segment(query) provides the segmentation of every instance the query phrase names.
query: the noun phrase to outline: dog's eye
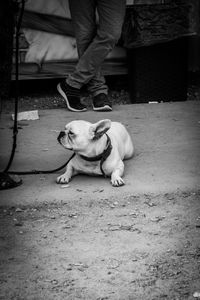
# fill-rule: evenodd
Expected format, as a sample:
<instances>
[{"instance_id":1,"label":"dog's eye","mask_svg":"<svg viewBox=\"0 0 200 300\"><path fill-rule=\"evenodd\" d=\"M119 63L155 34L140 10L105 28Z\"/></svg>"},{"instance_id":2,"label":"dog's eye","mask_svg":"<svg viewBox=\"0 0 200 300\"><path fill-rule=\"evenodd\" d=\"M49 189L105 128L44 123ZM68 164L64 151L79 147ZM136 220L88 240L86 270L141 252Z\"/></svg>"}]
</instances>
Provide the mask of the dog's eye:
<instances>
[{"instance_id":1,"label":"dog's eye","mask_svg":"<svg viewBox=\"0 0 200 300\"><path fill-rule=\"evenodd\" d=\"M74 134L71 130L67 133L71 136L75 135Z\"/></svg>"}]
</instances>

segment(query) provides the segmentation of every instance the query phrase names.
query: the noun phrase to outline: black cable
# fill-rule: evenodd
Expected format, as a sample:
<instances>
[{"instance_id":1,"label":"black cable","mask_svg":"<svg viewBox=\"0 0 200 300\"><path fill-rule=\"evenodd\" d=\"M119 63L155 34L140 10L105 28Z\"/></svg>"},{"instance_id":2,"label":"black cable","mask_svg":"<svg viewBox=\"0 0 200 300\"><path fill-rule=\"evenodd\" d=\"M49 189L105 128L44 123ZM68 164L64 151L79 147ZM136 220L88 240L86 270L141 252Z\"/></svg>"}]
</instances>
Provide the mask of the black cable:
<instances>
[{"instance_id":1,"label":"black cable","mask_svg":"<svg viewBox=\"0 0 200 300\"><path fill-rule=\"evenodd\" d=\"M20 12L18 22L17 20L17 16L19 3L16 0L13 4L13 8L15 16L15 26L16 30L15 39L16 44L15 49L16 47L15 56L15 104L14 117L13 136L13 144L11 153L9 161L6 168L5 168L4 172L7 172L9 169L13 161L17 144L18 125L17 124L18 104L19 87L18 82L18 78L19 72L18 65L19 45L19 34L22 20L25 4L25 0L21 0L21 4L22 4Z\"/></svg>"},{"instance_id":2,"label":"black cable","mask_svg":"<svg viewBox=\"0 0 200 300\"><path fill-rule=\"evenodd\" d=\"M19 8L19 2L17 0L13 2L13 8L15 16L15 23L16 33L15 37L16 41L15 64L15 105L14 116L13 137L13 144L11 153L9 161L3 173L21 175L42 174L47 174L54 173L64 168L75 155L75 153L73 153L66 163L59 167L55 169L49 170L43 170L21 171L9 171L9 170L14 158L15 152L17 145L18 123L17 119L18 111L19 89L19 83L18 85L19 77L19 67L18 69L19 61L19 36L23 15L24 11L25 3L26 0L20 0L19 1L21 1L21 9L19 15L18 22L17 19L17 15Z\"/></svg>"}]
</instances>

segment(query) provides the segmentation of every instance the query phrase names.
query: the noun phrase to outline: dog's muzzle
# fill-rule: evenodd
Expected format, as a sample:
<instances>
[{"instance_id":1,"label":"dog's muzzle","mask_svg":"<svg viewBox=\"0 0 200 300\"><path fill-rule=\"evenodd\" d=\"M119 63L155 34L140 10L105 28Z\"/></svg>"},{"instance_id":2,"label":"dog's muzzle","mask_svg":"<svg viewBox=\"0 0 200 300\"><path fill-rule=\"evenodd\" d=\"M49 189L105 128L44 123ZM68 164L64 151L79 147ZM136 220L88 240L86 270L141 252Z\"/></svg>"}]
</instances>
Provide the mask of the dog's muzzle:
<instances>
[{"instance_id":1,"label":"dog's muzzle","mask_svg":"<svg viewBox=\"0 0 200 300\"><path fill-rule=\"evenodd\" d=\"M65 136L65 132L63 131L61 131L58 136L57 139L60 144L61 144L61 139Z\"/></svg>"}]
</instances>

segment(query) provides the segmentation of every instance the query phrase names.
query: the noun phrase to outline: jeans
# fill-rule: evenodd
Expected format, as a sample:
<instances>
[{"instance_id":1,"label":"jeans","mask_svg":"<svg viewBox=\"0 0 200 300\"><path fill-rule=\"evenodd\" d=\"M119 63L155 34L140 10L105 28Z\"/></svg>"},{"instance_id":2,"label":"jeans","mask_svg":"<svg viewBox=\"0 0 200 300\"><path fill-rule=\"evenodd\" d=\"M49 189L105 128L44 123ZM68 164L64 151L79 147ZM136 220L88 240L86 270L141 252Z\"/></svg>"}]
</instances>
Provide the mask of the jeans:
<instances>
[{"instance_id":1,"label":"jeans","mask_svg":"<svg viewBox=\"0 0 200 300\"><path fill-rule=\"evenodd\" d=\"M103 93L107 94L108 88L105 83L105 79L101 72L101 66L109 52L112 50L120 37L125 13L126 4L126 0L69 0L70 10L76 38L79 60L73 73L68 76L66 80L69 85L79 89L84 85L87 85L88 91L94 96ZM98 14L98 25L96 21L96 11Z\"/></svg>"}]
</instances>

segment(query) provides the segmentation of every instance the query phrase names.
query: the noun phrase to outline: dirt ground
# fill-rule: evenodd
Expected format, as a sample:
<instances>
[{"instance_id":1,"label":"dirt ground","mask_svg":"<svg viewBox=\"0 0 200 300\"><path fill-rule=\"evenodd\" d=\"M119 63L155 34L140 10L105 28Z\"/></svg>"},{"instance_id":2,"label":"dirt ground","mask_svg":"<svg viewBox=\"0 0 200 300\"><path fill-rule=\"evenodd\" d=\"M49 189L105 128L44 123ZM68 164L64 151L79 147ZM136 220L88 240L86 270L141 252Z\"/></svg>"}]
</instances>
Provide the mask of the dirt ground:
<instances>
[{"instance_id":1,"label":"dirt ground","mask_svg":"<svg viewBox=\"0 0 200 300\"><path fill-rule=\"evenodd\" d=\"M1 221L0 243L1 247L0 260L0 280L1 286L0 299L30 300L47 299L85 299L98 300L109 299L118 300L159 299L179 300L200 298L200 191L180 193L169 193L157 195L145 194L141 196L128 196L120 198L115 197L98 199L94 197L83 202L79 197L76 201L66 201L61 204L52 204L44 203L39 206L1 207L0 213ZM95 192L101 194L100 189Z\"/></svg>"},{"instance_id":2,"label":"dirt ground","mask_svg":"<svg viewBox=\"0 0 200 300\"><path fill-rule=\"evenodd\" d=\"M107 180L100 178L77 177L68 187L62 188L54 183L56 174L51 175L23 176L23 185L12 190L0 191L0 300L74 300L78 299L91 300L185 300L200 299L200 228L199 151L200 140L199 135L199 85L188 92L188 103L157 104L153 106L147 104L115 106L113 112L107 114L108 118L123 121L133 136L136 147L136 157L126 164L126 186L119 188L112 188ZM39 109L40 120L19 123L18 147L13 168L23 169L46 168L57 166L66 159L66 154L56 142L57 132L66 121L78 116L63 109L65 105L61 98L56 94L41 93L41 88L30 96L26 92L20 99L20 110ZM10 149L12 123L10 117L14 100L3 104L0 129L1 138L0 165L2 169ZM126 90L114 90L109 94L118 104L130 104ZM103 113L96 114L90 110L83 117L93 122L105 117Z\"/></svg>"}]
</instances>

